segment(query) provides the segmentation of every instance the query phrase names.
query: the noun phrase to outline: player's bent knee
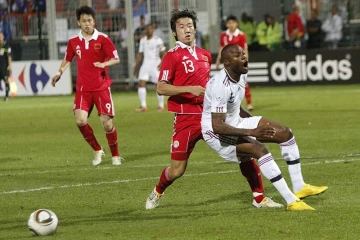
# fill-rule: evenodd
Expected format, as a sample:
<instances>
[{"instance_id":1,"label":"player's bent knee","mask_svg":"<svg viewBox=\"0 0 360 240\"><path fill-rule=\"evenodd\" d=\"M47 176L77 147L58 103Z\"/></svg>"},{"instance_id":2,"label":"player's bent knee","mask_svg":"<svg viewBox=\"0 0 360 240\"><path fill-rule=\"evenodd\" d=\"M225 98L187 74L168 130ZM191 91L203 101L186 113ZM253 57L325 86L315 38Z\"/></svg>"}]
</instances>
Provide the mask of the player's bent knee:
<instances>
[{"instance_id":1,"label":"player's bent knee","mask_svg":"<svg viewBox=\"0 0 360 240\"><path fill-rule=\"evenodd\" d=\"M269 153L269 150L266 145L261 143L256 143L258 144L253 144L255 145L254 147L255 151L256 151L254 155L258 159L265 155Z\"/></svg>"},{"instance_id":2,"label":"player's bent knee","mask_svg":"<svg viewBox=\"0 0 360 240\"><path fill-rule=\"evenodd\" d=\"M76 125L80 127L86 124L87 123L87 119L85 118L86 119L81 118L77 118L76 121Z\"/></svg>"}]
</instances>

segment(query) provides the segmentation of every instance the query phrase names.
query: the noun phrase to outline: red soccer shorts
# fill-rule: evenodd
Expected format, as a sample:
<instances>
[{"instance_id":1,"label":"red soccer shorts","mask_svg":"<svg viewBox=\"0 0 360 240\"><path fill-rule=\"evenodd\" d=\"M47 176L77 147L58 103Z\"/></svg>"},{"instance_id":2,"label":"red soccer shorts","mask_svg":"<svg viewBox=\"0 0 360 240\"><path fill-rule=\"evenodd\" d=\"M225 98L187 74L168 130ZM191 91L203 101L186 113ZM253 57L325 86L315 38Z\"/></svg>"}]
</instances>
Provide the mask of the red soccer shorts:
<instances>
[{"instance_id":1,"label":"red soccer shorts","mask_svg":"<svg viewBox=\"0 0 360 240\"><path fill-rule=\"evenodd\" d=\"M203 139L201 129L201 114L176 114L175 116L173 133L171 145L171 159L173 160L184 161L188 159L194 148L196 143L200 140Z\"/></svg>"},{"instance_id":2,"label":"red soccer shorts","mask_svg":"<svg viewBox=\"0 0 360 240\"><path fill-rule=\"evenodd\" d=\"M98 111L98 115L102 115L100 114L111 116L109 117L114 117L115 114L113 102L111 94L110 88L100 91L83 91L85 92L80 91L76 92L75 97L73 111L78 110L83 110L89 113L89 115L93 107L93 105L95 105Z\"/></svg>"}]
</instances>

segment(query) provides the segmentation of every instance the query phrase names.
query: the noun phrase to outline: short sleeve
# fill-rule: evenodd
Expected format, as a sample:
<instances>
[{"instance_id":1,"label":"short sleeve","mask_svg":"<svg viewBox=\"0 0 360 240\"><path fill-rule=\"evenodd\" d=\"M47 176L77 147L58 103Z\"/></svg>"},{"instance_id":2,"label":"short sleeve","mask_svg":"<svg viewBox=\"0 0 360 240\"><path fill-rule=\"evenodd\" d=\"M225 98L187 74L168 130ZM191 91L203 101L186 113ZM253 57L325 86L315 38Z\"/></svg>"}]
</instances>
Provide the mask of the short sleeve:
<instances>
[{"instance_id":1,"label":"short sleeve","mask_svg":"<svg viewBox=\"0 0 360 240\"><path fill-rule=\"evenodd\" d=\"M224 39L224 35L222 32L220 35L220 47L224 47L225 45Z\"/></svg>"},{"instance_id":2,"label":"short sleeve","mask_svg":"<svg viewBox=\"0 0 360 240\"><path fill-rule=\"evenodd\" d=\"M159 47L160 52L167 50L166 49L166 48L162 39L160 37L156 39L159 39L157 40L157 44Z\"/></svg>"},{"instance_id":3,"label":"short sleeve","mask_svg":"<svg viewBox=\"0 0 360 240\"><path fill-rule=\"evenodd\" d=\"M224 89L224 85L221 81L220 83L216 83L211 89L210 91L211 105L211 112L214 113L226 113L227 111L228 92L227 89Z\"/></svg>"},{"instance_id":4,"label":"short sleeve","mask_svg":"<svg viewBox=\"0 0 360 240\"><path fill-rule=\"evenodd\" d=\"M64 59L69 62L72 62L72 60L75 54L71 46L70 39L68 42L67 48L66 50Z\"/></svg>"},{"instance_id":5,"label":"short sleeve","mask_svg":"<svg viewBox=\"0 0 360 240\"><path fill-rule=\"evenodd\" d=\"M110 58L119 59L119 56L117 50L115 46L109 37L105 37L104 41L105 45L104 43L104 49L106 56Z\"/></svg>"},{"instance_id":6,"label":"short sleeve","mask_svg":"<svg viewBox=\"0 0 360 240\"><path fill-rule=\"evenodd\" d=\"M143 53L144 51L145 46L144 48L145 42L143 38L140 40L139 47L138 53L139 51L139 53Z\"/></svg>"},{"instance_id":7,"label":"short sleeve","mask_svg":"<svg viewBox=\"0 0 360 240\"><path fill-rule=\"evenodd\" d=\"M173 83L174 79L175 72L176 66L174 55L174 54L168 52L164 57L160 68L160 72L158 81L165 81L170 83L171 84Z\"/></svg>"}]
</instances>

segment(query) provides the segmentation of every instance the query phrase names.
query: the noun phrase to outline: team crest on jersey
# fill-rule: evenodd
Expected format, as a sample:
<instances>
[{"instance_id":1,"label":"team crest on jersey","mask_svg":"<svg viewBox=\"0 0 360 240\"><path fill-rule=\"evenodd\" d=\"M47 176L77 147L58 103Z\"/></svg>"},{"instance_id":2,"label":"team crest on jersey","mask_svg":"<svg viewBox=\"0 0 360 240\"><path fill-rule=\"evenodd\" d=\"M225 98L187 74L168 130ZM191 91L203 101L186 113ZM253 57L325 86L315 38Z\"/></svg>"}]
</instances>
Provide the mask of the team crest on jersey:
<instances>
[{"instance_id":1,"label":"team crest on jersey","mask_svg":"<svg viewBox=\"0 0 360 240\"><path fill-rule=\"evenodd\" d=\"M202 55L202 58L203 60L208 62L208 57L206 55Z\"/></svg>"},{"instance_id":2,"label":"team crest on jersey","mask_svg":"<svg viewBox=\"0 0 360 240\"><path fill-rule=\"evenodd\" d=\"M79 57L81 60L81 50L79 49L75 51L77 52L76 53Z\"/></svg>"},{"instance_id":3,"label":"team crest on jersey","mask_svg":"<svg viewBox=\"0 0 360 240\"><path fill-rule=\"evenodd\" d=\"M179 146L179 140L178 142L177 140L173 142L173 144L174 148L178 148Z\"/></svg>"},{"instance_id":4,"label":"team crest on jersey","mask_svg":"<svg viewBox=\"0 0 360 240\"><path fill-rule=\"evenodd\" d=\"M230 99L229 97L228 103L234 103L235 98L234 97L233 92L231 92Z\"/></svg>"},{"instance_id":5,"label":"team crest on jersey","mask_svg":"<svg viewBox=\"0 0 360 240\"><path fill-rule=\"evenodd\" d=\"M94 46L95 51L96 50L100 50L101 48L101 44L99 43L95 43Z\"/></svg>"}]
</instances>

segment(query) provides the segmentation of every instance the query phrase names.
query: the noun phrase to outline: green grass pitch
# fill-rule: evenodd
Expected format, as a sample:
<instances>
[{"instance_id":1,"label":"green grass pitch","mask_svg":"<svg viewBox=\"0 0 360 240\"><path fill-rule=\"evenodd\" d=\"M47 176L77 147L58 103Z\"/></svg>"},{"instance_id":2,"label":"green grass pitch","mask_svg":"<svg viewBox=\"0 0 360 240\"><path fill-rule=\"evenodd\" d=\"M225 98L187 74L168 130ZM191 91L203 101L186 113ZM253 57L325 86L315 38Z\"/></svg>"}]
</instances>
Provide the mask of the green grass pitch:
<instances>
[{"instance_id":1,"label":"green grass pitch","mask_svg":"<svg viewBox=\"0 0 360 240\"><path fill-rule=\"evenodd\" d=\"M225 162L203 142L199 142L190 159L186 174L167 189L158 209L145 210L145 200L155 185L162 170L169 162L170 139L172 133L173 115L167 112L157 113L155 92L148 91L149 112L137 114L134 110L139 104L137 94L133 92L121 92L113 94L116 112L114 122L118 132L120 151L125 160L121 166L112 166L110 152L96 112L92 114L89 121L99 141L106 149L108 153L102 164L97 167L92 167L92 152L77 128L72 112L73 96L47 97L16 97L0 104L0 239L32 239L27 226L27 220L31 212L40 208L48 208L55 212L60 219L57 234L40 239L256 239L358 239L360 230L359 192L360 174L359 126L360 108L360 85L339 86L265 87L251 89L255 108L254 115L262 115L292 128L300 149L303 174L306 182L316 185L326 185L330 188L323 194L305 199L308 204L317 209L312 212L287 212L283 209L256 209L251 206L252 197L247 183L240 173L237 164ZM286 164L282 159L277 145L269 144L270 149L291 188L291 184L288 174ZM277 201L285 203L269 182L264 178L266 195Z\"/></svg>"}]
</instances>

